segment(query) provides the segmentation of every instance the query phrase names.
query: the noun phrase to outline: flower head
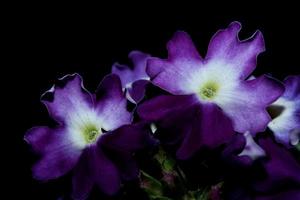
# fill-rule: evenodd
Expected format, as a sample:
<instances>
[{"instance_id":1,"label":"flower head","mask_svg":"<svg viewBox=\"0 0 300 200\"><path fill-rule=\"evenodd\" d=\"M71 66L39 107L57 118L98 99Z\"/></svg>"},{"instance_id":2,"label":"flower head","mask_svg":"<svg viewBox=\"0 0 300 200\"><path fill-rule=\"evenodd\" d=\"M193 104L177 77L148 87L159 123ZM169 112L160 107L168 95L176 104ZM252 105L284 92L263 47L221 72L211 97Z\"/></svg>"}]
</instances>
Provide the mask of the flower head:
<instances>
[{"instance_id":1,"label":"flower head","mask_svg":"<svg viewBox=\"0 0 300 200\"><path fill-rule=\"evenodd\" d=\"M126 99L122 91L120 79L115 75L110 75L106 76L99 86L95 95L90 94L83 86L81 77L77 74L72 74L62 78L66 83L63 87L53 86L47 93L53 95L53 101L43 100L47 108L51 117L58 123L58 127L52 128L41 126L30 129L25 135L25 139L33 148L37 152L42 156L41 160L37 162L33 168L33 173L35 178L41 180L46 180L58 178L73 169L74 170L73 183L73 197L76 199L85 199L95 183L105 194L113 194L117 192L120 186L121 179L133 178L137 176L138 170L132 155L133 152L153 142L148 130L142 124L130 125L132 120L132 114L126 110ZM108 151L118 152L122 166L110 158Z\"/></svg>"},{"instance_id":2,"label":"flower head","mask_svg":"<svg viewBox=\"0 0 300 200\"><path fill-rule=\"evenodd\" d=\"M149 58L147 62L147 71L153 84L163 89L172 94L172 96L161 96L153 99L141 105L138 111L141 117L148 120L161 121L169 121L167 115L178 116L181 118L176 123L188 121L188 125L184 127L183 141L177 155L183 158L190 155L202 146L213 147L225 142L233 134L233 130L240 133L248 132L253 135L264 130L271 119L266 110L266 107L276 100L283 92L283 87L280 83L269 77L264 75L252 80L247 80L251 73L256 68L256 59L258 54L264 51L264 41L261 32L257 31L253 36L246 40L240 41L237 35L242 26L237 22L232 22L228 28L217 32L210 41L206 57L202 58L198 53L190 37L184 32L177 32L167 44L168 54L168 59ZM191 112L196 112L190 120L186 120ZM185 109L191 109L188 114ZM165 122L162 126L166 126Z\"/></svg>"}]
</instances>

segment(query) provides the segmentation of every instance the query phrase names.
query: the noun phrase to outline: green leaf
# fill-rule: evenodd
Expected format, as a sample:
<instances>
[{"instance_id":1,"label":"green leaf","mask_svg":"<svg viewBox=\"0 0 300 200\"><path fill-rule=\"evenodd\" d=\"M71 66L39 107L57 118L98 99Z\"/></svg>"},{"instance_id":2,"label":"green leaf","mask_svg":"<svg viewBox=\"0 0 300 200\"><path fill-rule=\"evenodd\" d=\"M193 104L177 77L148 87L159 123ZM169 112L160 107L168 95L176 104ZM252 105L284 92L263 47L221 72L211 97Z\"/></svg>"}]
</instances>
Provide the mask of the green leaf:
<instances>
[{"instance_id":1,"label":"green leaf","mask_svg":"<svg viewBox=\"0 0 300 200\"><path fill-rule=\"evenodd\" d=\"M170 156L161 148L160 148L158 152L155 156L155 158L159 163L161 166L163 171L168 172L170 172L174 170L175 164L176 163L174 159Z\"/></svg>"},{"instance_id":2,"label":"green leaf","mask_svg":"<svg viewBox=\"0 0 300 200\"><path fill-rule=\"evenodd\" d=\"M154 199L158 197L162 196L163 192L163 187L162 183L155 178L146 173L147 172L141 171L141 186L149 196L152 199Z\"/></svg>"}]
</instances>

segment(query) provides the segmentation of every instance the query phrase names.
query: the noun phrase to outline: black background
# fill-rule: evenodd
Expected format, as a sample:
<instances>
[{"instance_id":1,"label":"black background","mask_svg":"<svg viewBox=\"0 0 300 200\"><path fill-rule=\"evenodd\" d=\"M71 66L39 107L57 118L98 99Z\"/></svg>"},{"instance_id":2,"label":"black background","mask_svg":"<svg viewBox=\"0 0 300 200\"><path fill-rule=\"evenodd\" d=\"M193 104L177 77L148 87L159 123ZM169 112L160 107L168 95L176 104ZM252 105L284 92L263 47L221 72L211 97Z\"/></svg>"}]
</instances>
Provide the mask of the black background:
<instances>
[{"instance_id":1,"label":"black background","mask_svg":"<svg viewBox=\"0 0 300 200\"><path fill-rule=\"evenodd\" d=\"M6 118L10 124L5 134L9 136L2 146L7 150L3 153L7 155L8 161L3 163L10 171L3 176L8 176L8 181L4 184L9 186L10 200L15 195L21 195L22 199L56 199L69 189L69 179L65 179L46 183L41 183L32 179L30 169L32 165L37 159L23 140L23 136L26 130L35 125L46 125L50 122L46 109L39 101L40 95L54 84L56 79L66 74L77 72L83 76L85 87L91 91L95 90L98 84L104 75L110 72L110 67L114 62L127 63L127 54L132 50L140 50L159 57L166 57L165 44L176 30L185 30L191 35L201 54L204 55L210 38L218 29L226 27L231 22L236 20L242 22L243 28L240 34L241 39L249 38L256 29L262 30L266 44L266 52L259 56L258 65L255 74L269 73L280 79L290 74L300 74L299 54L300 40L300 15L297 11L297 6L287 8L280 5L275 10L272 4L263 8L258 4L250 8L246 6L230 10L220 5L217 11L216 5L210 6L199 5L189 6L177 5L176 9L172 6L163 7L145 3L137 8L132 5L129 9L116 3L113 7L91 5L87 7L79 5L75 7L71 5L65 6L35 5L21 6L6 16L5 20L8 24L8 36L5 40L9 43L6 50L9 54L9 64L5 65L7 72L3 73L5 81L4 87L9 89L8 105L12 108Z\"/></svg>"}]
</instances>

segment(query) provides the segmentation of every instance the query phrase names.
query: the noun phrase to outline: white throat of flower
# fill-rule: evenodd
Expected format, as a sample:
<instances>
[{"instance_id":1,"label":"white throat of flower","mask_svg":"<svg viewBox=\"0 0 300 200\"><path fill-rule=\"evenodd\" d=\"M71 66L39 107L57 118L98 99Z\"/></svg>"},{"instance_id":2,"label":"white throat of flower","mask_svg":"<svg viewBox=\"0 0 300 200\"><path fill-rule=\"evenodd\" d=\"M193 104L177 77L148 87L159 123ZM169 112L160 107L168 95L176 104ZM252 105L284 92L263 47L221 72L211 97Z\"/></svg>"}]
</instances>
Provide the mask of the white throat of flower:
<instances>
[{"instance_id":1,"label":"white throat of flower","mask_svg":"<svg viewBox=\"0 0 300 200\"><path fill-rule=\"evenodd\" d=\"M296 102L292 101L290 101L282 97L281 97L270 106L269 105L268 112L273 120L268 124L268 126L274 133L280 139L286 137L286 135L281 135L284 134L289 134L288 136L291 144L296 146L299 142L299 138L300 134L299 124L297 124L297 120L295 114Z\"/></svg>"},{"instance_id":2,"label":"white throat of flower","mask_svg":"<svg viewBox=\"0 0 300 200\"><path fill-rule=\"evenodd\" d=\"M81 149L89 145L94 144L97 140L103 133L102 121L101 119L95 111L90 108L87 107L83 109L78 109L69 115L68 119L66 124L68 128L68 131L72 141Z\"/></svg>"},{"instance_id":3,"label":"white throat of flower","mask_svg":"<svg viewBox=\"0 0 300 200\"><path fill-rule=\"evenodd\" d=\"M188 82L186 86L187 90L191 91L197 95L200 101L205 102L213 102L219 105L225 104L235 97L236 89L240 82L236 73L232 67L228 67L225 63L217 61L210 61L197 71L191 74Z\"/></svg>"}]
</instances>

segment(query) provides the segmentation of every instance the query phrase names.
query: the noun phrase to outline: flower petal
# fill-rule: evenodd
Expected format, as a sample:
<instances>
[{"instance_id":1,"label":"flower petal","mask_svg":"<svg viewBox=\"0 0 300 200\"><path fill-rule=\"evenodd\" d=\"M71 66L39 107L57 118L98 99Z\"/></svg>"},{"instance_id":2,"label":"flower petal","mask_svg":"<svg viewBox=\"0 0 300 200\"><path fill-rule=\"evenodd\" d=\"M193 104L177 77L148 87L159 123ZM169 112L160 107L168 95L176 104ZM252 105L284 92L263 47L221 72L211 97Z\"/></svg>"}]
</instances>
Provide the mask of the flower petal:
<instances>
[{"instance_id":1,"label":"flower petal","mask_svg":"<svg viewBox=\"0 0 300 200\"><path fill-rule=\"evenodd\" d=\"M174 60L174 61L179 59L186 60L201 60L201 58L192 40L189 35L185 32L181 31L177 31L172 38L168 43L167 46L169 57L170 60Z\"/></svg>"},{"instance_id":2,"label":"flower petal","mask_svg":"<svg viewBox=\"0 0 300 200\"><path fill-rule=\"evenodd\" d=\"M284 81L285 85L285 93L276 101L270 106L269 105L269 110L274 110L276 114L273 119L268 125L274 134L277 141L287 146L287 147L291 147L291 145L295 145L299 142L300 138L300 75L296 76L290 76ZM280 112L277 111L280 110Z\"/></svg>"},{"instance_id":3,"label":"flower petal","mask_svg":"<svg viewBox=\"0 0 300 200\"><path fill-rule=\"evenodd\" d=\"M149 78L146 72L146 62L150 55L139 51L131 51L128 57L132 60L133 64L132 70L129 66L123 65L116 63L112 66L112 72L113 74L117 74L120 78L122 83L122 87L125 88L131 87L131 84L138 80L148 80Z\"/></svg>"},{"instance_id":4,"label":"flower petal","mask_svg":"<svg viewBox=\"0 0 300 200\"><path fill-rule=\"evenodd\" d=\"M78 74L73 74L71 75L67 75L60 79L61 81L66 82L65 86L63 87L54 86L48 91L44 94L50 93L48 92L53 93L54 97L53 101L41 100L46 106L49 112L53 119L60 123L64 123L72 119L68 119L72 116L70 113L77 113L78 111L87 109L93 107L93 100L91 95L83 86L82 77Z\"/></svg>"},{"instance_id":5,"label":"flower petal","mask_svg":"<svg viewBox=\"0 0 300 200\"><path fill-rule=\"evenodd\" d=\"M234 69L236 73L242 80L248 77L253 70L255 69L256 65L256 59L258 55L265 50L264 41L263 37L260 31L255 32L253 36L246 40L240 41L238 37L238 33L241 28L241 24L238 22L232 22L227 29L218 31L213 37L210 42L207 54L205 59L209 61L212 60L217 61L224 64L222 66L228 66Z\"/></svg>"},{"instance_id":6,"label":"flower petal","mask_svg":"<svg viewBox=\"0 0 300 200\"><path fill-rule=\"evenodd\" d=\"M90 168L92 172L94 179L95 182L101 190L102 191L107 194L110 195L116 194L120 188L121 183L119 171L118 170L114 163L110 160L108 158L104 153L100 146L96 145L94 145L89 149Z\"/></svg>"},{"instance_id":7,"label":"flower petal","mask_svg":"<svg viewBox=\"0 0 300 200\"><path fill-rule=\"evenodd\" d=\"M283 147L278 145L270 138L258 140L258 144L264 149L266 153L270 158L263 163L265 170L267 174L267 178L256 183L254 185L257 191L265 191L276 188L280 186L285 186L285 184L300 185L300 164L292 155L288 150Z\"/></svg>"},{"instance_id":8,"label":"flower petal","mask_svg":"<svg viewBox=\"0 0 300 200\"><path fill-rule=\"evenodd\" d=\"M168 60L163 60L156 58L152 58L148 59L147 66L147 72L151 79L154 84L163 89L174 94L190 94L191 91L187 91L188 85L191 84L192 76L195 70L202 66L202 60L195 47L191 39L187 33L183 32L176 32L173 37L167 44L168 54Z\"/></svg>"},{"instance_id":9,"label":"flower petal","mask_svg":"<svg viewBox=\"0 0 300 200\"><path fill-rule=\"evenodd\" d=\"M150 82L146 80L137 80L139 81L135 81L132 85L132 87L128 89L129 94L131 98L132 98L135 103L137 103L141 101L145 95L146 85Z\"/></svg>"},{"instance_id":10,"label":"flower petal","mask_svg":"<svg viewBox=\"0 0 300 200\"><path fill-rule=\"evenodd\" d=\"M196 99L194 95L179 95L175 96L171 95L162 95L145 102L138 107L137 112L142 119L150 121L155 121L160 120L170 115L172 115L173 112L177 110L184 110L190 107L196 103L198 103L197 98Z\"/></svg>"},{"instance_id":11,"label":"flower petal","mask_svg":"<svg viewBox=\"0 0 300 200\"><path fill-rule=\"evenodd\" d=\"M228 143L227 143L225 148L222 153L223 160L227 163L232 167L239 167L243 166L244 167L251 166L251 165L253 162L249 156L238 155L242 152L246 145L246 138L241 134L234 134L234 135Z\"/></svg>"},{"instance_id":12,"label":"flower petal","mask_svg":"<svg viewBox=\"0 0 300 200\"><path fill-rule=\"evenodd\" d=\"M126 99L122 91L121 82L117 75L112 74L107 76L106 76L100 84L97 90L96 97L96 110L101 118L103 123L102 126L106 131L110 131L115 129L125 124L129 124L132 119L132 114L126 110L127 103Z\"/></svg>"},{"instance_id":13,"label":"flower petal","mask_svg":"<svg viewBox=\"0 0 300 200\"><path fill-rule=\"evenodd\" d=\"M78 163L74 169L74 174L72 178L72 198L76 200L82 200L87 199L89 194L93 188L94 182L91 166L89 164L90 160L89 153L89 148L86 148L83 152L78 162Z\"/></svg>"},{"instance_id":14,"label":"flower petal","mask_svg":"<svg viewBox=\"0 0 300 200\"><path fill-rule=\"evenodd\" d=\"M119 151L132 152L157 144L157 142L151 135L151 131L149 127L142 123L131 125L126 125L119 128L114 131L104 134L99 141L101 145L103 145L109 148L109 149L113 149Z\"/></svg>"},{"instance_id":15,"label":"flower petal","mask_svg":"<svg viewBox=\"0 0 300 200\"><path fill-rule=\"evenodd\" d=\"M198 150L202 147L207 147L205 148L213 149L229 141L229 140L234 134L234 133L231 121L216 105L212 104L206 104L202 105L200 103L193 116L194 116L193 120L190 124L190 129L188 133L185 137L181 145L176 154L179 159L187 159L190 157Z\"/></svg>"},{"instance_id":16,"label":"flower petal","mask_svg":"<svg viewBox=\"0 0 300 200\"><path fill-rule=\"evenodd\" d=\"M33 174L36 179L43 180L55 179L65 174L73 168L76 164L82 152L82 150L73 142L68 138L69 134L67 134L65 129L61 128L53 129L48 129L44 127L35 127L26 134L25 139L28 143L32 145L34 149L38 151L42 156L41 160L36 163L33 168Z\"/></svg>"},{"instance_id":17,"label":"flower petal","mask_svg":"<svg viewBox=\"0 0 300 200\"><path fill-rule=\"evenodd\" d=\"M119 151L116 152L117 155L115 160L114 161L114 162L116 165L117 166L122 178L122 180L129 181L133 180L138 178L139 172L140 172L136 161L132 153L119 150Z\"/></svg>"},{"instance_id":18,"label":"flower petal","mask_svg":"<svg viewBox=\"0 0 300 200\"><path fill-rule=\"evenodd\" d=\"M123 65L118 63L114 63L112 67L112 74L115 74L119 76L122 84L122 87L125 88L127 84L132 82L132 71L127 65Z\"/></svg>"},{"instance_id":19,"label":"flower petal","mask_svg":"<svg viewBox=\"0 0 300 200\"><path fill-rule=\"evenodd\" d=\"M252 134L263 131L266 129L268 123L271 119L265 108L278 98L284 92L284 87L278 82L269 77L265 76L261 76L261 77L241 83L233 89L229 90L224 90L224 92L220 92L219 97L215 99L216 104L220 106L227 115L233 120L234 126L235 131L242 133L249 131Z\"/></svg>"},{"instance_id":20,"label":"flower petal","mask_svg":"<svg viewBox=\"0 0 300 200\"><path fill-rule=\"evenodd\" d=\"M265 151L255 142L252 136L249 132L244 133L244 135L246 139L246 143L245 147L241 153L240 152L239 156L246 156L250 157L253 161L257 159L258 158L262 157L266 155Z\"/></svg>"},{"instance_id":21,"label":"flower petal","mask_svg":"<svg viewBox=\"0 0 300 200\"><path fill-rule=\"evenodd\" d=\"M286 85L286 90L283 96L284 98L289 99L300 99L300 75L293 75L295 76L290 76L285 79L284 81L285 87Z\"/></svg>"},{"instance_id":22,"label":"flower petal","mask_svg":"<svg viewBox=\"0 0 300 200\"><path fill-rule=\"evenodd\" d=\"M52 132L50 128L44 126L40 126L38 127L34 127L27 131L24 137L24 140L29 144L30 144L34 151L40 154L46 153L45 152L46 148L50 142L51 144L54 136L55 136Z\"/></svg>"}]
</instances>

